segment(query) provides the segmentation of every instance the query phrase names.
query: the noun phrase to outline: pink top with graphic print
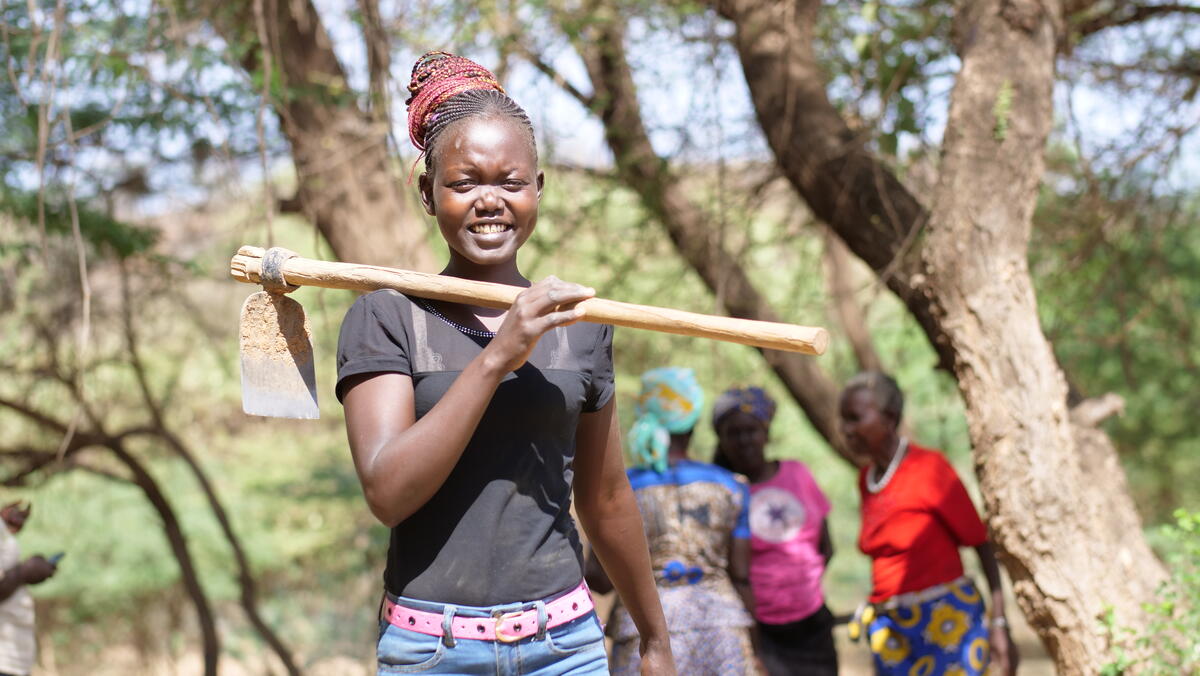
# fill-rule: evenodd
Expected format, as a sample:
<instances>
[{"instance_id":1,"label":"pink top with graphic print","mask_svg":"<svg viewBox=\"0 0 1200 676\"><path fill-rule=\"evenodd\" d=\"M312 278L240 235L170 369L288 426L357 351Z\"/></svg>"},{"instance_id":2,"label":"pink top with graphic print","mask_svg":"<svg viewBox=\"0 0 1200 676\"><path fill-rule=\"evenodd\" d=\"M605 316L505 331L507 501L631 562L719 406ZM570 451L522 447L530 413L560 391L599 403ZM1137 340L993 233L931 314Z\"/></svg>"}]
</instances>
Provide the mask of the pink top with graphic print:
<instances>
[{"instance_id":1,"label":"pink top with graphic print","mask_svg":"<svg viewBox=\"0 0 1200 676\"><path fill-rule=\"evenodd\" d=\"M752 550L750 576L756 606L755 615L759 621L769 624L785 624L804 619L819 609L824 601L821 580L826 564L818 549L822 523L830 510L830 504L805 465L797 461L781 461L779 470L771 479L751 486L750 525Z\"/></svg>"}]
</instances>

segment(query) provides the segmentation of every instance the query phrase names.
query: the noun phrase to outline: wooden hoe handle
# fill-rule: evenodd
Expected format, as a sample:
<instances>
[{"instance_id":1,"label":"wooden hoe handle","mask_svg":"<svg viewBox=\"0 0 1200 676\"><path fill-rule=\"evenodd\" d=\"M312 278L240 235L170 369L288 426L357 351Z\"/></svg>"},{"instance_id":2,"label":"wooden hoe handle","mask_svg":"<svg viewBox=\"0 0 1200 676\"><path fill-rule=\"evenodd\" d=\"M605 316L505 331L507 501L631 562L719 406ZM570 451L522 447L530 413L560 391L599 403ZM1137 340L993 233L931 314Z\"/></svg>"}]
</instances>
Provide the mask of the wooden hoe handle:
<instances>
[{"instance_id":1,"label":"wooden hoe handle","mask_svg":"<svg viewBox=\"0 0 1200 676\"><path fill-rule=\"evenodd\" d=\"M627 303L592 297L579 303L578 307L585 311L581 320L690 336L702 337L758 347L817 355L823 354L829 342L827 330L820 328L709 315L664 308ZM523 288L386 267L323 261L294 257L283 262L280 268L287 284L364 291L391 289L423 298L502 309L508 309ZM231 275L238 281L259 284L264 248L243 245L231 261Z\"/></svg>"}]
</instances>

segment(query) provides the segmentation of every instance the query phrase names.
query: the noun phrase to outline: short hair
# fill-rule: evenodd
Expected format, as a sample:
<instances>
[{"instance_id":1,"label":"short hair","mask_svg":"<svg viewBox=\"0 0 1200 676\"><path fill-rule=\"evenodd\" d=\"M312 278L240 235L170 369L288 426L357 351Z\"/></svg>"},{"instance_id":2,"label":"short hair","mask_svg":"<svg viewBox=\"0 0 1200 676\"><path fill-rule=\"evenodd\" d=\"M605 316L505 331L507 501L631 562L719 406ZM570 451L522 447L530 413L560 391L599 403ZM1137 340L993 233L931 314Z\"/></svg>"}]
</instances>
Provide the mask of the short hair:
<instances>
[{"instance_id":1,"label":"short hair","mask_svg":"<svg viewBox=\"0 0 1200 676\"><path fill-rule=\"evenodd\" d=\"M904 396L896 381L889 375L880 371L866 371L857 374L847 381L840 397L842 401L854 391L865 389L871 393L880 411L891 416L898 424L902 418L904 403Z\"/></svg>"}]
</instances>

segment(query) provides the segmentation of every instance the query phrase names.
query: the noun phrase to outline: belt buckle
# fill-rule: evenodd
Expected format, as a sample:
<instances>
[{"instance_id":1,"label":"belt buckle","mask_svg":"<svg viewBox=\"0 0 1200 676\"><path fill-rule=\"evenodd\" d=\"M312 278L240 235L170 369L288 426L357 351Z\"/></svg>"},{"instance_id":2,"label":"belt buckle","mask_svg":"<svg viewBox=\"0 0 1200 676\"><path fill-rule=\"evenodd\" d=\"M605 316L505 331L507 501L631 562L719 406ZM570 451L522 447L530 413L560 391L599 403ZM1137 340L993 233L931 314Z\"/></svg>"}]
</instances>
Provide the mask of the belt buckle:
<instances>
[{"instance_id":1,"label":"belt buckle","mask_svg":"<svg viewBox=\"0 0 1200 676\"><path fill-rule=\"evenodd\" d=\"M514 636L503 633L502 628L505 621L516 619L523 615L525 611L513 611L504 613L495 618L495 636L497 641L504 643L511 643L520 640L524 636Z\"/></svg>"}]
</instances>

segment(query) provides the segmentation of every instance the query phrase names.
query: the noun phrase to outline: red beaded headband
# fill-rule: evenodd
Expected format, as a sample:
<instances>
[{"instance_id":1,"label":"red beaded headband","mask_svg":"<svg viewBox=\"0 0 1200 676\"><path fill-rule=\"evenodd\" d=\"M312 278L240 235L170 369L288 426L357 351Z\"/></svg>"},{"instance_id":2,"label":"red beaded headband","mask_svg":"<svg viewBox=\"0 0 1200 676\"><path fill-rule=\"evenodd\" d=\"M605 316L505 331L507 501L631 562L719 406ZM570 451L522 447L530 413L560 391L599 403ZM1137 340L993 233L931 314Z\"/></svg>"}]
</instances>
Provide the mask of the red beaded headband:
<instances>
[{"instance_id":1,"label":"red beaded headband","mask_svg":"<svg viewBox=\"0 0 1200 676\"><path fill-rule=\"evenodd\" d=\"M505 93L504 89L489 70L469 59L440 51L431 51L422 56L414 65L408 89L411 95L407 102L409 135L413 145L423 153L425 149L425 134L438 106L454 96L469 90L490 89Z\"/></svg>"}]
</instances>

